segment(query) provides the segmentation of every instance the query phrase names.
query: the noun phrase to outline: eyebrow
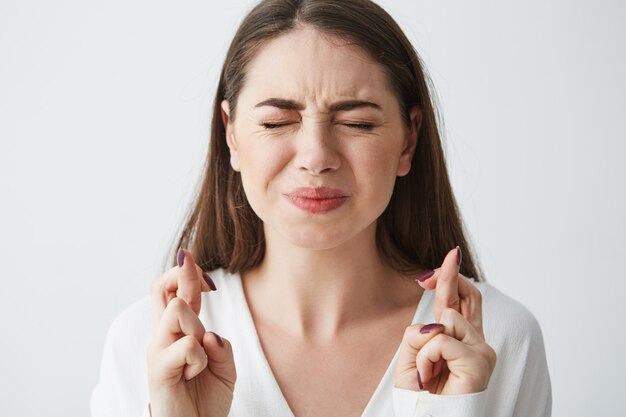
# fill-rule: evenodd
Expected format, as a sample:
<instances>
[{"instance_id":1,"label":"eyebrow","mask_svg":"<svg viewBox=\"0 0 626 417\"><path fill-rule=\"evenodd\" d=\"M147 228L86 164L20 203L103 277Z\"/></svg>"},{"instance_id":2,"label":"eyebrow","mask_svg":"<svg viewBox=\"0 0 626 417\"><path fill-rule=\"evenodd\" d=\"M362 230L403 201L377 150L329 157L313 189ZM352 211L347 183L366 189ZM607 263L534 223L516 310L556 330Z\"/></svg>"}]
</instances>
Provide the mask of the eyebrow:
<instances>
[{"instance_id":1,"label":"eyebrow","mask_svg":"<svg viewBox=\"0 0 626 417\"><path fill-rule=\"evenodd\" d=\"M335 103L330 106L330 112L347 111L359 108L373 108L377 110L381 110L381 106L375 103L369 101L353 100L348 100ZM292 100L276 98L270 98L260 102L254 107L270 106L285 110L304 110L304 105L303 105Z\"/></svg>"}]
</instances>

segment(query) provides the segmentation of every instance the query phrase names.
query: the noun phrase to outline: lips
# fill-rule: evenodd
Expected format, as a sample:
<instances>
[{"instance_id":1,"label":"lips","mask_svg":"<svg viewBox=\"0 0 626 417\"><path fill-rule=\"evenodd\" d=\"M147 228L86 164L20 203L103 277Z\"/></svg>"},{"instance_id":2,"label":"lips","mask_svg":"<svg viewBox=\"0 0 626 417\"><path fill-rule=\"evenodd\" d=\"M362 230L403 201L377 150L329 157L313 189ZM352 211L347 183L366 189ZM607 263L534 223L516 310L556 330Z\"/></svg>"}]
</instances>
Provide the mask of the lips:
<instances>
[{"instance_id":1,"label":"lips","mask_svg":"<svg viewBox=\"0 0 626 417\"><path fill-rule=\"evenodd\" d=\"M301 187L291 191L285 195L290 202L299 208L305 211L316 214L326 213L338 208L345 203L348 197L345 193L338 189L327 187Z\"/></svg>"},{"instance_id":2,"label":"lips","mask_svg":"<svg viewBox=\"0 0 626 417\"><path fill-rule=\"evenodd\" d=\"M316 199L328 199L346 197L345 193L338 189L327 187L302 187L293 190L287 194L288 196L301 198Z\"/></svg>"}]
</instances>

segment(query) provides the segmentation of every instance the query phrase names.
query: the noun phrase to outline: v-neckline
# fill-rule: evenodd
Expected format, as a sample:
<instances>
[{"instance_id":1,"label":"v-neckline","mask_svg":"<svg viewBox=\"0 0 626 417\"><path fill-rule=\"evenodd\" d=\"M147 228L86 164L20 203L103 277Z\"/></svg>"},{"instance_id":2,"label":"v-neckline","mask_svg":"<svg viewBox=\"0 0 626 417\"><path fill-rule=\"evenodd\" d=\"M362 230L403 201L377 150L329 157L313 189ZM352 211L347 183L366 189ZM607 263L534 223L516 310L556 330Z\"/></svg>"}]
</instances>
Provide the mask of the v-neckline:
<instances>
[{"instance_id":1,"label":"v-neckline","mask_svg":"<svg viewBox=\"0 0 626 417\"><path fill-rule=\"evenodd\" d=\"M278 383L267 358L263 350L262 346L243 287L242 279L240 273L235 273L237 289L236 295L239 299L239 303L243 306L242 312L244 324L247 328L243 330L249 333L253 338L255 346L255 353L259 360L263 369L263 372L272 388L276 397L280 399L283 408L288 411L290 417L295 417ZM369 417L370 411L369 410L375 407L375 403L387 380L392 377L393 371L400 349L399 345L386 370L361 414L361 417ZM425 290L420 298L410 324L416 323L417 318L424 315L423 311L425 304L424 300L426 294Z\"/></svg>"}]
</instances>

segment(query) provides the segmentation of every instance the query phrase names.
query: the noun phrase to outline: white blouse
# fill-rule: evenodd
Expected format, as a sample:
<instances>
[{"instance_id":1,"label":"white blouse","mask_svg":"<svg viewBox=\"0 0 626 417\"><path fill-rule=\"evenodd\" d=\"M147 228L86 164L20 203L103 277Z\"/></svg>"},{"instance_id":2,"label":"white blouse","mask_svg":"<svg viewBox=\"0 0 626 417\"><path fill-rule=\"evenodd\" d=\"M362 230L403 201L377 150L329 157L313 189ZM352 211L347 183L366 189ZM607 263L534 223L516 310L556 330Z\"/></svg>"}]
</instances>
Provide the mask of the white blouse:
<instances>
[{"instance_id":1,"label":"white blouse","mask_svg":"<svg viewBox=\"0 0 626 417\"><path fill-rule=\"evenodd\" d=\"M363 412L361 417L393 416L398 417L545 417L551 415L551 387L541 329L533 316L525 307L487 283L474 283L483 295L483 317L486 342L497 352L497 363L487 389L480 393L461 395L439 395L394 388L393 373L398 355L397 351ZM232 344L237 375L232 406L228 417L294 417L275 379L261 346L243 290L240 276L220 269L210 272L218 291L202 294L202 307L199 317L205 328L227 338ZM99 383L91 393L91 417L147 417L149 400L147 379L146 354L151 335L151 316L149 296L145 296L119 314L111 325L105 340ZM417 307L412 323L434 323L434 291L425 291Z\"/></svg>"}]
</instances>

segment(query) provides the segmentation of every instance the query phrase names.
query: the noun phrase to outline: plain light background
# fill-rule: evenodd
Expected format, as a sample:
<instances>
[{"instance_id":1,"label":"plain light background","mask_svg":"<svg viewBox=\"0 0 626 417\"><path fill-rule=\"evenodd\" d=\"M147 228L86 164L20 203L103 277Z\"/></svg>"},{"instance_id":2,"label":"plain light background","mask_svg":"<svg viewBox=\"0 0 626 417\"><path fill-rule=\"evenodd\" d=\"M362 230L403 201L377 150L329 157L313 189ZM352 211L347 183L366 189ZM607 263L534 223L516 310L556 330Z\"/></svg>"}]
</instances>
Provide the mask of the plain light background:
<instances>
[{"instance_id":1,"label":"plain light background","mask_svg":"<svg viewBox=\"0 0 626 417\"><path fill-rule=\"evenodd\" d=\"M196 187L207 148L211 101L227 45L251 1L72 1L0 0L0 239L2 299L0 317L0 402L3 416L88 416L89 396L97 381L104 337L111 321L120 311L147 293L150 281L158 275ZM445 125L446 149L454 189L488 281L527 306L542 324L553 387L554 416L614 416L623 408L623 381L626 371L624 331L626 322L624 261L626 257L624 178L626 87L626 4L618 1L412 1L380 1L409 35L433 79Z\"/></svg>"}]
</instances>

